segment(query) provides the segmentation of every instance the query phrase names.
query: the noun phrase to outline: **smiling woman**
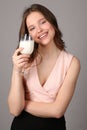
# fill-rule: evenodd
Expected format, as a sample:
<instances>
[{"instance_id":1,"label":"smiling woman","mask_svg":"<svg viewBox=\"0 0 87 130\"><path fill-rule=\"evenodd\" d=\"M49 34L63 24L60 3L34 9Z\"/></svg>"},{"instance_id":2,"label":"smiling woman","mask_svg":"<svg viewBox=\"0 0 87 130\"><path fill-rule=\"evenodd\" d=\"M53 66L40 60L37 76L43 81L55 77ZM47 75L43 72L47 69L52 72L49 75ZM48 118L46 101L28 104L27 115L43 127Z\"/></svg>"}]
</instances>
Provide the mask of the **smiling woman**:
<instances>
[{"instance_id":1,"label":"smiling woman","mask_svg":"<svg viewBox=\"0 0 87 130\"><path fill-rule=\"evenodd\" d=\"M65 48L65 44L62 39L62 34L60 30L59 29L56 19L53 13L45 7L41 5L37 4L33 4L30 8L26 9L23 14L23 18L19 33L19 41L23 38L25 34L30 35L34 41L34 50L31 55L24 54L20 54L23 49L18 46L13 55L13 69L11 87L8 98L8 102L9 108L11 113L15 116L11 126L11 130L27 130L32 129L43 130L41 129L48 130L48 129L55 130L66 130L66 124L64 115L73 95L80 70L80 63L78 59L74 55L67 52Z\"/></svg>"},{"instance_id":2,"label":"smiling woman","mask_svg":"<svg viewBox=\"0 0 87 130\"><path fill-rule=\"evenodd\" d=\"M44 44L48 43L47 44L51 42L53 42L53 38L55 34L55 32L53 26L45 19L47 18L44 18L42 14L38 12L33 12L29 15L28 16L26 20L26 24L28 28L29 32L29 33L36 42L44 45ZM35 18L36 18L34 22L33 19Z\"/></svg>"}]
</instances>

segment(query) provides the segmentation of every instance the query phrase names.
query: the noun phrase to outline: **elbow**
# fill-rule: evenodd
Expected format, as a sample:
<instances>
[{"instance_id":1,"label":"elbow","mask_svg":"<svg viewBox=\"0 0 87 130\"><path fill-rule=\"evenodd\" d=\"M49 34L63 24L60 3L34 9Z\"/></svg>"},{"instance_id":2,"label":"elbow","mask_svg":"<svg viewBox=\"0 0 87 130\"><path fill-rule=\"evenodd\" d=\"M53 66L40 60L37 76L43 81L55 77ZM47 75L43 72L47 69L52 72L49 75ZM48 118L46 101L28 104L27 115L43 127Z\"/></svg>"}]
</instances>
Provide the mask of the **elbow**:
<instances>
[{"instance_id":1,"label":"elbow","mask_svg":"<svg viewBox=\"0 0 87 130\"><path fill-rule=\"evenodd\" d=\"M60 117L64 116L65 112L65 109L61 109L56 106L55 105L53 112L53 117L56 118L62 118Z\"/></svg>"},{"instance_id":2,"label":"elbow","mask_svg":"<svg viewBox=\"0 0 87 130\"><path fill-rule=\"evenodd\" d=\"M17 116L21 114L22 110L12 110L14 109L10 110L12 109L8 110L10 111L10 114L14 115L12 116Z\"/></svg>"},{"instance_id":3,"label":"elbow","mask_svg":"<svg viewBox=\"0 0 87 130\"><path fill-rule=\"evenodd\" d=\"M11 113L13 116L17 116L21 114L21 113L24 109L24 104L20 105L21 106L17 105L19 106L8 103L10 115Z\"/></svg>"},{"instance_id":4,"label":"elbow","mask_svg":"<svg viewBox=\"0 0 87 130\"><path fill-rule=\"evenodd\" d=\"M65 114L62 112L56 112L55 110L54 117L59 119L60 118Z\"/></svg>"}]
</instances>

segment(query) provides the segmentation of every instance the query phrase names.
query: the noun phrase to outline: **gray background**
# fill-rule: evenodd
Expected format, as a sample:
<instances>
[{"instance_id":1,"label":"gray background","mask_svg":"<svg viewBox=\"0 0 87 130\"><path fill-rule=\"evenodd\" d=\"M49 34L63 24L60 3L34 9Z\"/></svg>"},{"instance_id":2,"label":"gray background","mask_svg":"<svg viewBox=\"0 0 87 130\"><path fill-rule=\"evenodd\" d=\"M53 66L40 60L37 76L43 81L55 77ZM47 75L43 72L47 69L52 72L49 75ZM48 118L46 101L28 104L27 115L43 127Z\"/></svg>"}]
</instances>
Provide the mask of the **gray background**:
<instances>
[{"instance_id":1,"label":"gray background","mask_svg":"<svg viewBox=\"0 0 87 130\"><path fill-rule=\"evenodd\" d=\"M22 11L23 13L24 8L29 6L30 4L35 3L40 3L44 5L50 9L56 16L59 23L60 28L63 33L63 38L66 43L67 49L68 50L79 58L81 63L81 70L77 84L76 90L73 98L69 106L65 115L66 116L67 130L86 130L87 128L87 100L86 102L87 96L87 57L86 53L87 45L87 0L36 0L6 0L0 0L0 130L10 130L10 127L13 116L10 115L8 108L7 102L7 98L10 86L11 75L12 69L12 55L17 45L18 39L18 33L21 21Z\"/></svg>"}]
</instances>

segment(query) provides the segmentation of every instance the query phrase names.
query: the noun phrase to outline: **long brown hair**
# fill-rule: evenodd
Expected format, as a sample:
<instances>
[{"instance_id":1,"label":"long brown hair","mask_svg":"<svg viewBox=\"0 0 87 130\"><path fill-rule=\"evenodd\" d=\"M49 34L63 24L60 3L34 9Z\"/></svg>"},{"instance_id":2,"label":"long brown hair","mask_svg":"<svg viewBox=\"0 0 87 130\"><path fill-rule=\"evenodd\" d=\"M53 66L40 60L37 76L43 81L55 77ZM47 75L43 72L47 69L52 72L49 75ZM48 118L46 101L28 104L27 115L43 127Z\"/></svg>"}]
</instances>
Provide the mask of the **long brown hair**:
<instances>
[{"instance_id":1,"label":"long brown hair","mask_svg":"<svg viewBox=\"0 0 87 130\"><path fill-rule=\"evenodd\" d=\"M28 8L24 10L26 11L24 11L21 25L19 33L19 42L20 40L20 39L24 37L25 33L28 35L29 34L26 23L26 19L28 15L32 12L37 12L35 11L42 13L42 14L53 27L55 31L54 41L57 47L61 50L65 49L65 44L63 40L62 39L62 34L58 26L58 24L56 18L52 12L50 10L43 6L39 4L33 4ZM36 56L37 55L38 45L35 41L35 43L34 50L30 57L30 62L32 62Z\"/></svg>"}]
</instances>

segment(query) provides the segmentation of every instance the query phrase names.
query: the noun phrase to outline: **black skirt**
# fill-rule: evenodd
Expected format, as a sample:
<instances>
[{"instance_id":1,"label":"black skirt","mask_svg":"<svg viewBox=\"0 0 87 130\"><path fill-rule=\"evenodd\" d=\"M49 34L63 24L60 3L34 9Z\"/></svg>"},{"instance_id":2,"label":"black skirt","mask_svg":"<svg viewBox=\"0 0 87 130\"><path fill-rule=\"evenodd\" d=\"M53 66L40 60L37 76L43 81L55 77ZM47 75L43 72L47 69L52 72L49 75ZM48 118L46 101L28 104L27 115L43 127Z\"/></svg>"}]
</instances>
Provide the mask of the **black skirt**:
<instances>
[{"instance_id":1,"label":"black skirt","mask_svg":"<svg viewBox=\"0 0 87 130\"><path fill-rule=\"evenodd\" d=\"M45 118L34 116L31 114L27 112L23 111L20 115L14 118L12 123L11 128L10 130L66 130L66 125L64 116L58 119L56 118Z\"/></svg>"}]
</instances>

